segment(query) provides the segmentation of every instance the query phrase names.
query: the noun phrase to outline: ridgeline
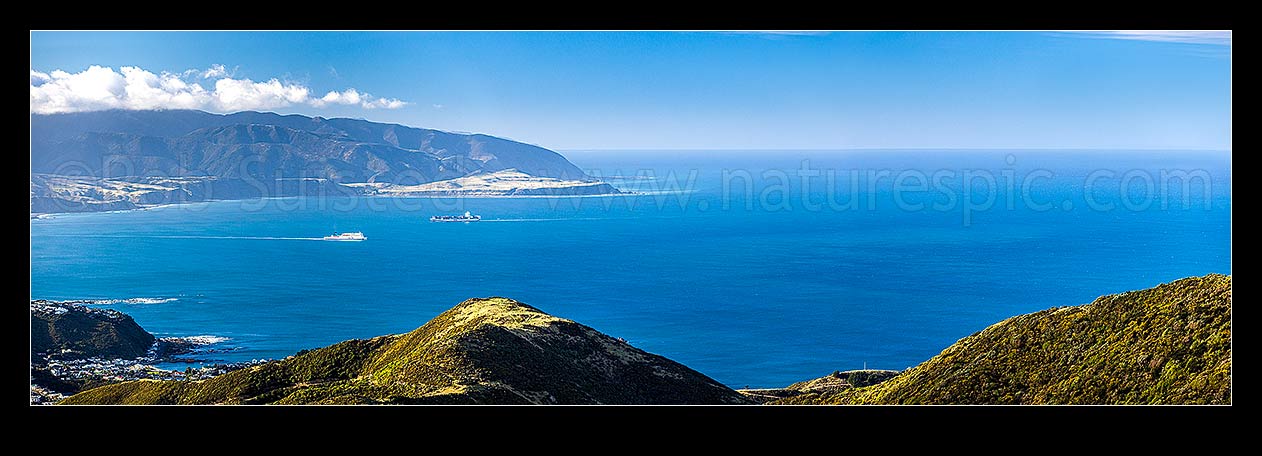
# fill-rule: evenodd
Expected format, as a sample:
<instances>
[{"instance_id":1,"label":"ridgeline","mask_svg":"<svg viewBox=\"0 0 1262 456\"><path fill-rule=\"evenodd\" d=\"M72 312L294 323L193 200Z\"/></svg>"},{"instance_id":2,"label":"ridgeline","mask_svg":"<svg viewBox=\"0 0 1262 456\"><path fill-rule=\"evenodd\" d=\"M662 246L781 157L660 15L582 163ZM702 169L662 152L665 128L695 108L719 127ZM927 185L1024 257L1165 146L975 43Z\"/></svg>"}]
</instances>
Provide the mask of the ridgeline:
<instances>
[{"instance_id":1,"label":"ridgeline","mask_svg":"<svg viewBox=\"0 0 1262 456\"><path fill-rule=\"evenodd\" d=\"M1231 276L1213 274L1202 277L1186 278L1149 289L1103 296L1086 305L1055 308L1007 319L959 341L931 359L891 379L872 386L821 393L807 393L770 402L776 404L1231 404Z\"/></svg>"},{"instance_id":2,"label":"ridgeline","mask_svg":"<svg viewBox=\"0 0 1262 456\"><path fill-rule=\"evenodd\" d=\"M843 372L777 389L734 391L674 361L642 351L593 329L506 298L469 299L409 333L344 342L201 381L130 381L91 389L67 398L62 404L745 404L762 402L776 404L1231 404L1231 277L1215 274L1179 280L1149 289L1104 296L1087 305L1055 308L1007 319L959 341L925 363L902 372L868 370Z\"/></svg>"},{"instance_id":3,"label":"ridgeline","mask_svg":"<svg viewBox=\"0 0 1262 456\"><path fill-rule=\"evenodd\" d=\"M750 403L743 396L700 373L661 356L650 354L581 324L546 314L528 305L504 298L469 299L407 334L348 341L313 350L281 360L199 381L134 381L99 387L67 398L62 404L735 404Z\"/></svg>"}]
</instances>

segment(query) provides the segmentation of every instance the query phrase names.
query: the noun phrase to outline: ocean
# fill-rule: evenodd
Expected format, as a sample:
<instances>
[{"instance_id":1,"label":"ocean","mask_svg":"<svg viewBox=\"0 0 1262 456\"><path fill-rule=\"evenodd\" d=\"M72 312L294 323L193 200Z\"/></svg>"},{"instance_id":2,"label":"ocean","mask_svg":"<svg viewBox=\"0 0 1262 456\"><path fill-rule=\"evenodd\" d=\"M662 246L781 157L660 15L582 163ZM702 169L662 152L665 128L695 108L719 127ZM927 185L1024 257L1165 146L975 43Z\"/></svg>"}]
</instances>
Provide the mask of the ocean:
<instances>
[{"instance_id":1,"label":"ocean","mask_svg":"<svg viewBox=\"0 0 1262 456\"><path fill-rule=\"evenodd\" d=\"M1096 296L1149 287L1183 277L1231 271L1230 152L1133 151L853 150L849 151L564 151L581 168L637 194L599 197L349 199L290 198L208 202L113 213L62 214L31 220L31 299L90 299L133 316L141 326L160 336L212 336L227 338L209 358L224 361L277 358L344 340L411 331L439 313L471 297L506 296L580 323L686 365L732 387L776 387L842 370L864 368L903 369L925 361L955 341L1011 316L1052 307L1090 303ZM484 217L479 223L430 223L428 216L468 211ZM336 231L363 231L366 242L313 241Z\"/></svg>"}]
</instances>

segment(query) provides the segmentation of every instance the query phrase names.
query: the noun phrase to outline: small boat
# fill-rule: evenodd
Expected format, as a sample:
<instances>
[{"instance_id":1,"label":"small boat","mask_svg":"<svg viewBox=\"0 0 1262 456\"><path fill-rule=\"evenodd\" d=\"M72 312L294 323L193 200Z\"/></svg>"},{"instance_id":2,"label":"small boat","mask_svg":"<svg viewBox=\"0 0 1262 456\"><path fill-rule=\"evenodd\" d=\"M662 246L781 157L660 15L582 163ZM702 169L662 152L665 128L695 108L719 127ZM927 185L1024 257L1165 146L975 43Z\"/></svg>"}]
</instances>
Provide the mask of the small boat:
<instances>
[{"instance_id":1,"label":"small boat","mask_svg":"<svg viewBox=\"0 0 1262 456\"><path fill-rule=\"evenodd\" d=\"M451 216L449 215L438 215L429 217L431 222L476 222L481 220L481 216L471 214L468 210L462 215Z\"/></svg>"},{"instance_id":2,"label":"small boat","mask_svg":"<svg viewBox=\"0 0 1262 456\"><path fill-rule=\"evenodd\" d=\"M363 241L367 239L362 232L349 232L347 233L336 233L332 235L323 237L322 239L328 241Z\"/></svg>"}]
</instances>

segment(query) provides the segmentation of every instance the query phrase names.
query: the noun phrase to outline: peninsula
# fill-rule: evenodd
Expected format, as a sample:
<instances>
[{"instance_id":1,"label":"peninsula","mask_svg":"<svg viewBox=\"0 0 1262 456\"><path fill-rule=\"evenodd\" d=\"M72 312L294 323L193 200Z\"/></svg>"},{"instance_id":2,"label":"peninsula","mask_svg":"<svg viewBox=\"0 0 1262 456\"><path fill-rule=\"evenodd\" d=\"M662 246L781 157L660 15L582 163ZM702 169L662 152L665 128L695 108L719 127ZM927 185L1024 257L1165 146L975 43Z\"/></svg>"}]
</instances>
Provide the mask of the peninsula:
<instances>
[{"instance_id":1,"label":"peninsula","mask_svg":"<svg viewBox=\"0 0 1262 456\"><path fill-rule=\"evenodd\" d=\"M112 110L92 112L31 115L31 214L122 210L199 201L298 196L535 196L614 195L624 192L590 176L556 152L541 147L487 135L455 133L354 119L312 117L247 111L223 115L191 110L141 111Z\"/></svg>"}]
</instances>

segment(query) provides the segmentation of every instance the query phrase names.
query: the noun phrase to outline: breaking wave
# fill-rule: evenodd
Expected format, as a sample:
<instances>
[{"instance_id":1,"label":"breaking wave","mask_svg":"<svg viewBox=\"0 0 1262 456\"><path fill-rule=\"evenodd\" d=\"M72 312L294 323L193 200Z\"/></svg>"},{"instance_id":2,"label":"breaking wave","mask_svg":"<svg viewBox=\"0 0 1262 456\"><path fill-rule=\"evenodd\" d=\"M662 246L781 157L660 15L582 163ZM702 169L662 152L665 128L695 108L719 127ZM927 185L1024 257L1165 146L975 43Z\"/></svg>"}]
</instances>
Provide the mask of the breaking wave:
<instances>
[{"instance_id":1,"label":"breaking wave","mask_svg":"<svg viewBox=\"0 0 1262 456\"><path fill-rule=\"evenodd\" d=\"M207 345L225 342L231 340L230 338L221 336L209 335L196 335L194 336L184 336L167 338L186 342L198 345Z\"/></svg>"},{"instance_id":2,"label":"breaking wave","mask_svg":"<svg viewBox=\"0 0 1262 456\"><path fill-rule=\"evenodd\" d=\"M104 305L127 304L147 305L152 304L160 304L178 300L178 298L128 298L126 299L94 299L80 300L58 301L62 303L86 305Z\"/></svg>"}]
</instances>

